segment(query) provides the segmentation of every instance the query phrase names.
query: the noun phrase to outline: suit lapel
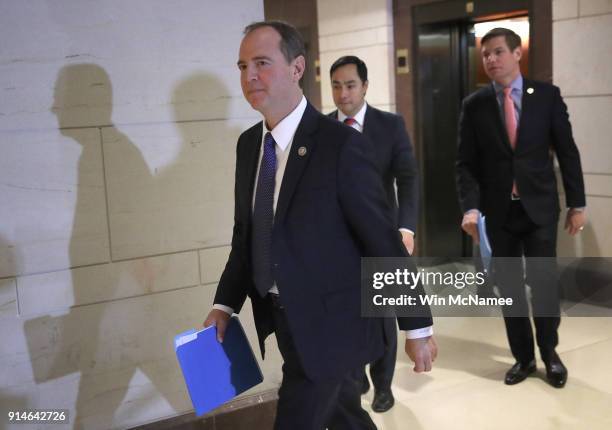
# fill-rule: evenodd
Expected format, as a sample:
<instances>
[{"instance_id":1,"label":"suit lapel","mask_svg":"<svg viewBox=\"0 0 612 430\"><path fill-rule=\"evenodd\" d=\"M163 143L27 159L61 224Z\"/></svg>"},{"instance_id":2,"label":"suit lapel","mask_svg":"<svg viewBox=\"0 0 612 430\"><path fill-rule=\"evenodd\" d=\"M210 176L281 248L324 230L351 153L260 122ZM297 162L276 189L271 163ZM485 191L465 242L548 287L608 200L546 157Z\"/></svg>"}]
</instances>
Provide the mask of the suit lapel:
<instances>
[{"instance_id":1,"label":"suit lapel","mask_svg":"<svg viewBox=\"0 0 612 430\"><path fill-rule=\"evenodd\" d=\"M531 113L534 107L535 99L536 95L533 89L533 84L531 81L523 79L523 86L521 106L521 111L517 133L517 143L516 150L520 149L522 140L524 140L523 136L525 135L530 128L530 120L533 116Z\"/></svg>"},{"instance_id":2,"label":"suit lapel","mask_svg":"<svg viewBox=\"0 0 612 430\"><path fill-rule=\"evenodd\" d=\"M287 162L276 207L275 222L280 222L284 217L288 208L296 187L311 157L316 144L314 134L318 127L318 113L309 102L294 136Z\"/></svg>"},{"instance_id":3,"label":"suit lapel","mask_svg":"<svg viewBox=\"0 0 612 430\"><path fill-rule=\"evenodd\" d=\"M377 135L377 122L375 119L375 113L374 109L369 104L366 109L364 120L362 127L363 134L367 137L373 142L376 142L375 136Z\"/></svg>"}]
</instances>

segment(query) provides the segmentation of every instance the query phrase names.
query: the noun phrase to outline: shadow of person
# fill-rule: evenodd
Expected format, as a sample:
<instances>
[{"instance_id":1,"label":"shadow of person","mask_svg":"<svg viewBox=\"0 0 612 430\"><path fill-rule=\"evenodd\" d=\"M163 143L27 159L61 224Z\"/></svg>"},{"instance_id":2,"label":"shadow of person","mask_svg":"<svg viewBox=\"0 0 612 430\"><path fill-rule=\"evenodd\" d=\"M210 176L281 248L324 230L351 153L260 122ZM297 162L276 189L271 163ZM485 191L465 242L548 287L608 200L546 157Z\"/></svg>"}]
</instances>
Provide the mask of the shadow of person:
<instances>
[{"instance_id":1,"label":"shadow of person","mask_svg":"<svg viewBox=\"0 0 612 430\"><path fill-rule=\"evenodd\" d=\"M112 422L113 413L123 400L138 362L133 357L120 365L132 367L132 372L109 372L116 364L114 354L124 355L114 338L123 339L124 327L118 322L108 321L107 313L118 289L120 277L116 270L109 269L112 260L110 247L111 237L107 221L107 212L103 181L108 173L104 171L101 137L103 127L110 136L122 143L122 164L116 168L129 169L131 175L144 182L152 180L149 170L138 148L112 124L112 86L108 75L102 67L94 64L74 64L65 66L59 71L54 90L54 99L51 110L57 117L59 132L82 146L78 164L75 206L69 249L72 289L72 296L65 299L72 304L68 313L49 315L27 320L24 325L35 382L42 383L79 372L79 385L76 402L76 417L69 417L75 428L87 427L83 419L104 414L107 423ZM112 395L99 395L109 390L103 383L105 372L113 376L105 381L114 387ZM82 268L92 264L94 268Z\"/></svg>"},{"instance_id":2,"label":"shadow of person","mask_svg":"<svg viewBox=\"0 0 612 430\"><path fill-rule=\"evenodd\" d=\"M174 123L180 135L180 147L173 163L159 170L156 180L166 186L166 190L160 189L169 206L174 207L172 231L180 241L190 248L206 248L227 245L232 231L234 206L233 197L235 150L236 141L242 130L228 121L230 93L224 83L217 77L209 73L200 72L190 74L179 82L173 89L172 100Z\"/></svg>"},{"instance_id":3,"label":"shadow of person","mask_svg":"<svg viewBox=\"0 0 612 430\"><path fill-rule=\"evenodd\" d=\"M22 382L17 374L17 380L13 380L13 376L8 369L17 368L21 358L21 352L15 352L15 334L20 332L21 326L17 313L17 305L14 278L18 271L18 259L16 248L0 234L0 326L3 330L2 343L0 347L0 362L3 368L3 379L0 387L0 430L10 427L12 421L8 415L10 411L25 410L30 404L28 397L22 391Z\"/></svg>"},{"instance_id":4,"label":"shadow of person","mask_svg":"<svg viewBox=\"0 0 612 430\"><path fill-rule=\"evenodd\" d=\"M226 120L230 95L223 83L212 75L201 73L191 75L175 87L172 98L176 124L182 138L177 158L168 166L159 169L153 177L139 149L112 122L112 86L106 70L95 64L76 64L63 67L58 74L52 111L56 114L61 134L80 144L82 149L78 164L78 183L72 234L69 248L73 301L68 313L43 316L26 321L25 329L32 368L37 384L80 372L73 428L107 427L139 421L134 419L153 398L157 402L160 396L166 401L164 413L185 411L189 406L172 347L172 336L184 328L185 316L177 315L176 294L150 294L157 272L144 260L118 265L113 258L113 244L127 237L132 241L143 235L143 226L157 225L159 229L149 232L174 243L181 243L187 233L196 238L200 247L225 245L230 237L233 213L233 172L235 144L240 129L229 127ZM101 206L103 223L110 215L104 237L92 235L92 219ZM94 201L92 194L101 185L91 177L96 174L104 176L106 209ZM128 290L144 297L125 299L126 291L118 288L127 281L139 285L129 285ZM206 103L215 103L215 109L198 118L198 110ZM116 221L118 211L133 211L130 217ZM91 129L98 129L99 139L91 139ZM148 206L160 208L159 213L151 213ZM138 383L136 389L132 380L138 373ZM99 251L89 255L93 246ZM100 156L108 165L100 164Z\"/></svg>"},{"instance_id":5,"label":"shadow of person","mask_svg":"<svg viewBox=\"0 0 612 430\"><path fill-rule=\"evenodd\" d=\"M228 244L233 226L233 200L235 145L242 128L228 122L230 92L219 78L209 73L199 72L188 75L174 86L171 98L173 109L174 124L179 133L179 147L172 163L156 170L155 182L156 198L165 201L166 211L165 217L174 220L164 235L171 236L175 243L191 244L198 248L223 246ZM140 368L161 394L168 382L163 375ZM169 327L176 326L176 316L161 312L155 315L154 326ZM174 361L178 380L174 382L180 399L188 400L185 386L178 368L178 362ZM154 350L166 350L173 340L160 336L155 339ZM243 390L236 378L234 369L230 372L237 391ZM176 412L190 409L189 403L183 403L182 407L175 407ZM203 320L199 318L186 323L200 326ZM202 274L209 278L211 274ZM201 282L211 282L205 279Z\"/></svg>"}]
</instances>

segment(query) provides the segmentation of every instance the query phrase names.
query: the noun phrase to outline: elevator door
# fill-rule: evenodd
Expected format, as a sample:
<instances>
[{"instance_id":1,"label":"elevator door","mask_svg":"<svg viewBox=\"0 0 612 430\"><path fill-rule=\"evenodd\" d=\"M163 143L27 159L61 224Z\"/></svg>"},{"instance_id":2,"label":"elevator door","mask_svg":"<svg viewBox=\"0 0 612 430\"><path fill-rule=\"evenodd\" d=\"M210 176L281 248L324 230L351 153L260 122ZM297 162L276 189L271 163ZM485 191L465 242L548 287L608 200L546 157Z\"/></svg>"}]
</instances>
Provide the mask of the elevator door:
<instances>
[{"instance_id":1,"label":"elevator door","mask_svg":"<svg viewBox=\"0 0 612 430\"><path fill-rule=\"evenodd\" d=\"M446 24L424 25L418 27L418 84L416 90L418 101L417 127L421 152L422 198L423 209L421 215L423 237L419 241L421 255L429 257L451 258L470 255L471 249L462 235L460 224L462 216L459 208L455 184L455 164L457 149L457 127L461 101L464 91L465 70L467 57L466 38L466 29L460 24Z\"/></svg>"}]
</instances>

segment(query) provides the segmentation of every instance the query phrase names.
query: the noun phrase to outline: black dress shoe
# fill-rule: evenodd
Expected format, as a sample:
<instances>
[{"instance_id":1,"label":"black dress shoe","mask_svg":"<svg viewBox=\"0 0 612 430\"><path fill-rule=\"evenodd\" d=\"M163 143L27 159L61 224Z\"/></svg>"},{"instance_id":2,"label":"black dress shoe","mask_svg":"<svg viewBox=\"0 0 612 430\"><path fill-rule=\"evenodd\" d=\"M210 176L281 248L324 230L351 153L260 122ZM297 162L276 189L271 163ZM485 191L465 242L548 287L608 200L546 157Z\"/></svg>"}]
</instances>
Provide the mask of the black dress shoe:
<instances>
[{"instance_id":1,"label":"black dress shoe","mask_svg":"<svg viewBox=\"0 0 612 430\"><path fill-rule=\"evenodd\" d=\"M380 413L385 412L392 408L394 404L394 398L390 389L386 390L376 390L372 404L372 411Z\"/></svg>"},{"instance_id":2,"label":"black dress shoe","mask_svg":"<svg viewBox=\"0 0 612 430\"><path fill-rule=\"evenodd\" d=\"M369 390L370 389L370 385L369 381L367 377L364 372L361 388L361 393L362 395L366 394Z\"/></svg>"},{"instance_id":3,"label":"black dress shoe","mask_svg":"<svg viewBox=\"0 0 612 430\"><path fill-rule=\"evenodd\" d=\"M504 381L506 385L512 385L517 384L525 380L528 376L536 371L536 367L535 360L531 360L531 361L525 364L518 362L515 363L510 370L508 370L505 376L505 381Z\"/></svg>"},{"instance_id":4,"label":"black dress shoe","mask_svg":"<svg viewBox=\"0 0 612 430\"><path fill-rule=\"evenodd\" d=\"M556 388L563 388L567 381L568 373L567 369L562 362L556 352L553 351L544 361L546 369L546 374L547 380L549 384Z\"/></svg>"}]
</instances>

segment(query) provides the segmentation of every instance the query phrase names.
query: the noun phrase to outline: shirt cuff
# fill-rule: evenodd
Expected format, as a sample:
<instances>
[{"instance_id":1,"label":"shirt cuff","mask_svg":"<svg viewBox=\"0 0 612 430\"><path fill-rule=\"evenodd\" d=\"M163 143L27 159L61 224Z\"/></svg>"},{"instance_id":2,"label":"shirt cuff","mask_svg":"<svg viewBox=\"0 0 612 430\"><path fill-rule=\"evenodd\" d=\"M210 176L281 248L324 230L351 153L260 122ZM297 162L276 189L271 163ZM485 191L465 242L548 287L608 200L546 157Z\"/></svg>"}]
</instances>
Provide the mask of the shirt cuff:
<instances>
[{"instance_id":1,"label":"shirt cuff","mask_svg":"<svg viewBox=\"0 0 612 430\"><path fill-rule=\"evenodd\" d=\"M227 313L231 316L234 312L233 308L220 304L214 304L213 307L213 309L217 309Z\"/></svg>"},{"instance_id":2,"label":"shirt cuff","mask_svg":"<svg viewBox=\"0 0 612 430\"><path fill-rule=\"evenodd\" d=\"M474 213L474 212L479 214L480 213L479 209L473 208L474 209L470 209L465 212L464 211L464 215L466 215L470 213Z\"/></svg>"},{"instance_id":3,"label":"shirt cuff","mask_svg":"<svg viewBox=\"0 0 612 430\"><path fill-rule=\"evenodd\" d=\"M414 231L413 231L410 229L402 227L401 228L400 226L399 231L403 232L407 232L413 235L413 236L415 235Z\"/></svg>"},{"instance_id":4,"label":"shirt cuff","mask_svg":"<svg viewBox=\"0 0 612 430\"><path fill-rule=\"evenodd\" d=\"M433 326L427 326L429 327L418 328L420 329L407 330L405 331L406 335L406 339L417 339L432 336L433 334Z\"/></svg>"},{"instance_id":5,"label":"shirt cuff","mask_svg":"<svg viewBox=\"0 0 612 430\"><path fill-rule=\"evenodd\" d=\"M586 207L569 207L567 211L572 210L579 212L581 212L585 211Z\"/></svg>"}]
</instances>

